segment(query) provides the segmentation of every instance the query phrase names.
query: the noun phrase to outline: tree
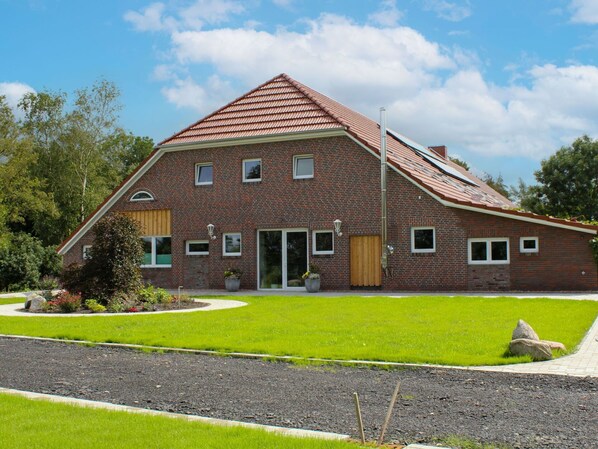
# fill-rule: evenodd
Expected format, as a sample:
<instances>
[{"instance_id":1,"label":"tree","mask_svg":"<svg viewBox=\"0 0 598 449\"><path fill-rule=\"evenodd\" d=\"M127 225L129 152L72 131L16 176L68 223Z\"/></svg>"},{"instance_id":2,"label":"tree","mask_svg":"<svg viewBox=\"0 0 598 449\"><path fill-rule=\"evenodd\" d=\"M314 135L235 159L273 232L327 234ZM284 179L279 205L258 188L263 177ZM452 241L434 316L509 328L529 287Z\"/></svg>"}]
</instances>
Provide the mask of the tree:
<instances>
[{"instance_id":1,"label":"tree","mask_svg":"<svg viewBox=\"0 0 598 449\"><path fill-rule=\"evenodd\" d=\"M462 167L466 170L469 171L470 169L470 167L468 163L458 158L449 156L449 160L454 163Z\"/></svg>"},{"instance_id":2,"label":"tree","mask_svg":"<svg viewBox=\"0 0 598 449\"><path fill-rule=\"evenodd\" d=\"M511 199L511 192L508 186L504 183L504 179L500 173L496 179L490 174L486 173L482 178L482 181L490 187L508 199Z\"/></svg>"},{"instance_id":3,"label":"tree","mask_svg":"<svg viewBox=\"0 0 598 449\"><path fill-rule=\"evenodd\" d=\"M584 220L598 220L598 140L592 140L586 135L575 140L571 146L561 148L553 155L541 163L541 169L535 172L535 177L538 182L538 186L531 186L524 191L521 200L530 211L541 214L565 218L576 218Z\"/></svg>"},{"instance_id":4,"label":"tree","mask_svg":"<svg viewBox=\"0 0 598 449\"><path fill-rule=\"evenodd\" d=\"M71 289L78 286L84 298L93 298L98 300L104 305L117 294L133 294L142 286L140 266L144 253L140 225L136 220L121 214L109 214L101 219L94 227L94 240L89 253L90 257L82 267L74 285L66 285Z\"/></svg>"}]
</instances>

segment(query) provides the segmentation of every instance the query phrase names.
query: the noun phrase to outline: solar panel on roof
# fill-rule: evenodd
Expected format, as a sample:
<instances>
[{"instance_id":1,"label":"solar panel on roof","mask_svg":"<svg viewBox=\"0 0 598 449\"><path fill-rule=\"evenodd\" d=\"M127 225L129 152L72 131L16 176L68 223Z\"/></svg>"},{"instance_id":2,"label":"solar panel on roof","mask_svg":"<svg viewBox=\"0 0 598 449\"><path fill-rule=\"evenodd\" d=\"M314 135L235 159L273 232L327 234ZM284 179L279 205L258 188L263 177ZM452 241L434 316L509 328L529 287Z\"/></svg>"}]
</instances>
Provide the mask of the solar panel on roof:
<instances>
[{"instance_id":1,"label":"solar panel on roof","mask_svg":"<svg viewBox=\"0 0 598 449\"><path fill-rule=\"evenodd\" d=\"M392 137L413 149L417 153L427 161L446 174L469 184L477 186L477 184L457 170L447 164L427 148L420 144L395 131L387 128L387 133Z\"/></svg>"}]
</instances>

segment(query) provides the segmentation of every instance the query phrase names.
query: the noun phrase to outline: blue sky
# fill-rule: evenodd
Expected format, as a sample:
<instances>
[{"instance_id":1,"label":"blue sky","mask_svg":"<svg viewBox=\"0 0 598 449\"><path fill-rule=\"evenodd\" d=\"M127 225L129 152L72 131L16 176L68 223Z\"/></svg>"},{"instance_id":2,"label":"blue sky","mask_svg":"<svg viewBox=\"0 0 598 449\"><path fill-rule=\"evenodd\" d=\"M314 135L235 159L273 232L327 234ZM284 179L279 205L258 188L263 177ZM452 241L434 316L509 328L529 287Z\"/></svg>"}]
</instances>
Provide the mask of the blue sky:
<instances>
[{"instance_id":1,"label":"blue sky","mask_svg":"<svg viewBox=\"0 0 598 449\"><path fill-rule=\"evenodd\" d=\"M467 0L395 0L371 1L349 0L165 0L156 2L137 0L0 0L0 91L14 106L23 92L48 90L71 92L104 77L116 83L122 92L121 126L138 135L148 135L158 142L259 84L282 72L377 120L379 106L387 107L389 126L425 145L448 145L449 153L468 161L477 173L501 174L509 184L521 177L530 183L541 160L582 134L598 137L598 0L504 0L499 2Z\"/></svg>"}]
</instances>

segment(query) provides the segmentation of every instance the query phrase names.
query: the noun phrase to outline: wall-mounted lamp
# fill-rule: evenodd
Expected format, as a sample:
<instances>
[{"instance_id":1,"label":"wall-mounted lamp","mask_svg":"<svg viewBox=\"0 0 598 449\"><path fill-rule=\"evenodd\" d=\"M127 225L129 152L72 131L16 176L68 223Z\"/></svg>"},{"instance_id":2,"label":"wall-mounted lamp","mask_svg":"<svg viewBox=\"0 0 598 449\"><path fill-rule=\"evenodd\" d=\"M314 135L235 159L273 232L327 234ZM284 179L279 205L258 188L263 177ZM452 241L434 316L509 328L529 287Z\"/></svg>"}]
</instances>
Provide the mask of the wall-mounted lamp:
<instances>
[{"instance_id":1,"label":"wall-mounted lamp","mask_svg":"<svg viewBox=\"0 0 598 449\"><path fill-rule=\"evenodd\" d=\"M342 223L340 219L337 219L333 221L335 233L339 236L339 237L343 235L341 231L341 227Z\"/></svg>"},{"instance_id":2,"label":"wall-mounted lamp","mask_svg":"<svg viewBox=\"0 0 598 449\"><path fill-rule=\"evenodd\" d=\"M216 236L214 234L215 226L212 224L208 224L207 227L208 234L211 239L214 240L216 239Z\"/></svg>"},{"instance_id":3,"label":"wall-mounted lamp","mask_svg":"<svg viewBox=\"0 0 598 449\"><path fill-rule=\"evenodd\" d=\"M387 250L387 254L390 255L394 254L395 249L393 245L389 244L388 243L386 248Z\"/></svg>"}]
</instances>

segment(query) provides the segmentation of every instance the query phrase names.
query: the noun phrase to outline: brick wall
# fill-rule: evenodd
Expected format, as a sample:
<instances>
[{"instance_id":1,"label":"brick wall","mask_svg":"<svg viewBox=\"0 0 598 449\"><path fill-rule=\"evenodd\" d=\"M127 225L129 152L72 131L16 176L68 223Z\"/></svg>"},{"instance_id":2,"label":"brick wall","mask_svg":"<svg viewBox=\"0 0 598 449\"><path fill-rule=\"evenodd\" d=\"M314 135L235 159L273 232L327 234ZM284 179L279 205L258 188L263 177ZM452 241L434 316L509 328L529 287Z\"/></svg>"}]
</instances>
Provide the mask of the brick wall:
<instances>
[{"instance_id":1,"label":"brick wall","mask_svg":"<svg viewBox=\"0 0 598 449\"><path fill-rule=\"evenodd\" d=\"M349 255L349 236L380 234L379 162L347 137L328 138L165 153L114 206L113 210L172 209L172 268L143 269L144 277L161 286L193 288L224 288L223 271L229 266L235 266L244 271L241 288L257 288L257 229L307 228L311 245L311 230L333 229L332 220L342 219L343 237L335 237L335 255L309 257L322 268L322 289L348 289L350 284ZM487 290L510 289L533 290L579 290L596 289L598 276L587 242L590 235L445 207L391 169L388 178L389 241L397 248L389 260L389 276L383 279L383 288L393 290ZM468 266L467 261L467 237L510 237L511 264L504 266ZM431 254L411 254L410 230L412 226L434 226L436 230L436 252ZM185 240L208 240L206 227L209 222L216 226L217 240L210 240L210 256L185 256ZM315 178L293 180L292 160L296 154L314 154ZM242 232L242 254L239 258L222 256L222 236L224 232ZM242 159L262 158L262 181L258 183L242 183ZM214 182L212 186L194 186L195 163L213 162ZM539 236L540 254L522 255L518 253L520 236ZM82 245L91 243L91 236L85 236L65 255L65 264L80 260ZM156 196L153 202L129 202L128 198L138 190L147 190Z\"/></svg>"}]
</instances>

